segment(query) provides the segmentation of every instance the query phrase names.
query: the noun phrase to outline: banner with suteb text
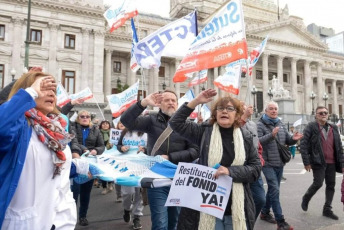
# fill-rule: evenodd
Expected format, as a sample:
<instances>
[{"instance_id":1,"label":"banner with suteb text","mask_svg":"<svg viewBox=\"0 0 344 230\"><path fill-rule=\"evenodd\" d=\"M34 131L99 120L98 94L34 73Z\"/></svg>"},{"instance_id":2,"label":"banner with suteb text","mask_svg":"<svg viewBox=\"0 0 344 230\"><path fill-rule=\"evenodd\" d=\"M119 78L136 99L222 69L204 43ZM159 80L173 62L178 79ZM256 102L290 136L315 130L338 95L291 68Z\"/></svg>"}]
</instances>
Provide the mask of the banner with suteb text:
<instances>
[{"instance_id":1,"label":"banner with suteb text","mask_svg":"<svg viewBox=\"0 0 344 230\"><path fill-rule=\"evenodd\" d=\"M216 169L200 165L189 163L179 163L175 174L173 180L171 187L165 206L179 206L186 207L203 212L216 217L222 219L227 205L232 185L232 178L228 176L220 176L218 179L212 178L217 170Z\"/></svg>"},{"instance_id":2,"label":"banner with suteb text","mask_svg":"<svg viewBox=\"0 0 344 230\"><path fill-rule=\"evenodd\" d=\"M184 74L225 65L234 61L241 59L247 59L247 46L244 21L244 18L241 0L232 0L223 6L211 20L202 30L191 45L187 54L181 62L177 70L173 79L174 82L184 82L187 78Z\"/></svg>"}]
</instances>

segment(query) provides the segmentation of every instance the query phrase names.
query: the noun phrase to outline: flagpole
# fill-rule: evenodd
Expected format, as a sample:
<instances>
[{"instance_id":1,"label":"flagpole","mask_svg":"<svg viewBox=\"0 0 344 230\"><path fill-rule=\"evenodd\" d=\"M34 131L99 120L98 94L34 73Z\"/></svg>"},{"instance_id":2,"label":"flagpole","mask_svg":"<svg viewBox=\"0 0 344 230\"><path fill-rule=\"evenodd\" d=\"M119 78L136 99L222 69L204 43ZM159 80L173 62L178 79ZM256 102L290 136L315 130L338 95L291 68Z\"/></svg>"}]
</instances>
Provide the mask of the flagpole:
<instances>
[{"instance_id":1,"label":"flagpole","mask_svg":"<svg viewBox=\"0 0 344 230\"><path fill-rule=\"evenodd\" d=\"M103 118L104 121L105 119L104 115L100 108L99 104L95 96L95 94L93 97L101 114Z\"/></svg>"},{"instance_id":2,"label":"flagpole","mask_svg":"<svg viewBox=\"0 0 344 230\"><path fill-rule=\"evenodd\" d=\"M141 79L142 85L142 98L144 98L145 84L146 86L145 76L144 69L140 66L141 77L142 81ZM142 40L140 38L140 27L139 14L138 14L136 19L137 23L137 27L139 32L137 35L138 35L138 41Z\"/></svg>"}]
</instances>

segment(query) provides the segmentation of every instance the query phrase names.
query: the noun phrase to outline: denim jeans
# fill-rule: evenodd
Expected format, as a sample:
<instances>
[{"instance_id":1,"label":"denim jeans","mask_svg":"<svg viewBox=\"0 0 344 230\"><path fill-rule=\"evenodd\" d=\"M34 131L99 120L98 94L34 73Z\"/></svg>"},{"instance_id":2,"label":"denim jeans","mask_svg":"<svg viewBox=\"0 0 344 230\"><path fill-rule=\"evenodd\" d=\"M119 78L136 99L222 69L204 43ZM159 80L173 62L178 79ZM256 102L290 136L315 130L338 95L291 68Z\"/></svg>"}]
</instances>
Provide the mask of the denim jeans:
<instances>
[{"instance_id":1,"label":"denim jeans","mask_svg":"<svg viewBox=\"0 0 344 230\"><path fill-rule=\"evenodd\" d=\"M92 190L94 180L91 180L83 184L78 184L74 182L72 186L73 198L74 198L76 203L77 203L79 195L80 193L80 200L79 215L79 219L81 218L85 218L87 215L88 208L89 206L91 190Z\"/></svg>"},{"instance_id":2,"label":"denim jeans","mask_svg":"<svg viewBox=\"0 0 344 230\"><path fill-rule=\"evenodd\" d=\"M151 214L152 230L175 230L177 225L179 213L180 211L180 207L169 207L165 206L166 201L170 190L170 187L162 187L158 188L148 188L147 191L150 208Z\"/></svg>"},{"instance_id":3,"label":"denim jeans","mask_svg":"<svg viewBox=\"0 0 344 230\"><path fill-rule=\"evenodd\" d=\"M256 210L255 214L255 218L257 219L263 206L264 206L266 202L265 191L263 185L263 181L261 176L254 182L250 183L250 187Z\"/></svg>"},{"instance_id":4,"label":"denim jeans","mask_svg":"<svg viewBox=\"0 0 344 230\"><path fill-rule=\"evenodd\" d=\"M222 220L218 218L216 218L215 226L215 230L233 230L232 216L230 215L224 215L223 219Z\"/></svg>"},{"instance_id":5,"label":"denim jeans","mask_svg":"<svg viewBox=\"0 0 344 230\"><path fill-rule=\"evenodd\" d=\"M313 182L312 184L307 191L304 197L305 199L309 201L318 190L322 187L324 181L324 179L326 184L325 195L325 201L324 210L326 209L331 210L332 208L332 202L334 195L335 190L336 174L335 164L328 164L327 163L326 168L312 168L313 174Z\"/></svg>"},{"instance_id":6,"label":"denim jeans","mask_svg":"<svg viewBox=\"0 0 344 230\"><path fill-rule=\"evenodd\" d=\"M285 218L284 217L282 213L282 209L280 203L280 183L283 173L283 167L263 167L262 170L265 176L267 182L268 188L266 196L266 202L263 208L262 207L262 212L263 214L267 214L270 212L270 208L272 208L276 221L280 221Z\"/></svg>"}]
</instances>

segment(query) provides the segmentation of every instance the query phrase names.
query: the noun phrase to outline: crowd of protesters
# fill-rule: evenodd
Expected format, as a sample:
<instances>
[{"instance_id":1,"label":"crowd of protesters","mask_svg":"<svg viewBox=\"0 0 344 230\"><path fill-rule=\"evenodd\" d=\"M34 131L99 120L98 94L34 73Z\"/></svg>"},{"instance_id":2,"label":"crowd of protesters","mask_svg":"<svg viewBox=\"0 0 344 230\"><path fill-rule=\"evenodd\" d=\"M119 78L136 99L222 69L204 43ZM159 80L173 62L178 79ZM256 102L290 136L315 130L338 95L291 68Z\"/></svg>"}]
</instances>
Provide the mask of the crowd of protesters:
<instances>
[{"instance_id":1,"label":"crowd of protesters","mask_svg":"<svg viewBox=\"0 0 344 230\"><path fill-rule=\"evenodd\" d=\"M294 228L285 220L280 201L280 186L286 162L280 156L280 146L291 146L292 157L295 158L295 143L301 142L300 151L305 169L313 172L313 182L304 195L300 207L307 212L309 203L314 195L322 186L324 181L326 185L325 198L322 215L333 220L339 220L338 216L332 210L336 173L344 173L344 158L338 127L328 122L328 109L322 105L316 108L315 121L309 123L302 134L296 131L289 132L278 116L278 104L272 101L267 103L264 113L257 123L249 121L254 108L231 96L218 97L216 101L212 102L217 95L216 91L212 89L204 90L191 101L180 106L178 111L178 98L175 92L171 90L151 94L129 107L122 115L116 127L123 130L118 143L115 147L110 141L111 122L104 120L92 120L91 113L85 109L78 111L76 121L71 123L65 115L76 105L82 105L82 99L74 100L61 108L56 107L56 79L38 68L30 71L0 92L1 105L0 112L0 229L74 229L77 223L82 226L88 226L87 213L94 181L88 169L80 166L84 164L80 158L83 154L100 155L105 151L114 147L123 154L134 148L139 152L154 156L159 155L172 163L187 162L213 167L217 165L216 177L230 176L233 180L232 190L222 219L217 218L191 209L165 206L170 187L142 189L115 185L111 182L99 181L102 185L104 195L116 189L116 202L122 202L123 220L128 223L132 219L133 229L142 229L140 218L145 204L150 206L152 229L205 229L244 229L253 230L257 218L277 225L277 230L290 230ZM206 122L200 116L197 123L187 118L197 106L206 103L212 103L211 116ZM92 179L82 184L72 183L70 179L77 174L84 174ZM143 140L144 145L134 146L126 144L126 138L134 136ZM159 107L159 111L153 114L141 115L148 106ZM267 185L267 191L264 190L262 175L264 175ZM342 202L344 202L344 182L342 188ZM79 212L76 206L79 200Z\"/></svg>"}]
</instances>

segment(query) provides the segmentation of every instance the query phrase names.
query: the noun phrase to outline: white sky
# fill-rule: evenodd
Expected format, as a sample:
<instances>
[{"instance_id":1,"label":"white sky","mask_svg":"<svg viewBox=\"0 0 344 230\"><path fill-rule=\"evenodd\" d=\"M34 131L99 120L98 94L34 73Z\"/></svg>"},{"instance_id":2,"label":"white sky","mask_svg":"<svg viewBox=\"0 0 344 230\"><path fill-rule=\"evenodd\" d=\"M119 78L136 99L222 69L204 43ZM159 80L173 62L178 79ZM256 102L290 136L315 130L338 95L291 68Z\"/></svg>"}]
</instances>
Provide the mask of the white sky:
<instances>
[{"instance_id":1,"label":"white sky","mask_svg":"<svg viewBox=\"0 0 344 230\"><path fill-rule=\"evenodd\" d=\"M344 31L344 0L279 0L280 8L284 8L285 4L288 4L289 11L289 15L294 15L303 18L306 26L312 23L314 23L320 26L332 28L338 33ZM166 17L169 17L170 0L137 0L138 4L138 11L156 14ZM103 0L104 3L111 4L111 2L120 1L118 0ZM273 0L277 4L278 0Z\"/></svg>"}]
</instances>

